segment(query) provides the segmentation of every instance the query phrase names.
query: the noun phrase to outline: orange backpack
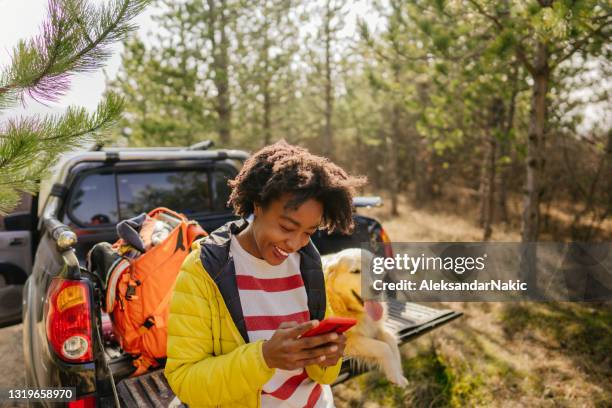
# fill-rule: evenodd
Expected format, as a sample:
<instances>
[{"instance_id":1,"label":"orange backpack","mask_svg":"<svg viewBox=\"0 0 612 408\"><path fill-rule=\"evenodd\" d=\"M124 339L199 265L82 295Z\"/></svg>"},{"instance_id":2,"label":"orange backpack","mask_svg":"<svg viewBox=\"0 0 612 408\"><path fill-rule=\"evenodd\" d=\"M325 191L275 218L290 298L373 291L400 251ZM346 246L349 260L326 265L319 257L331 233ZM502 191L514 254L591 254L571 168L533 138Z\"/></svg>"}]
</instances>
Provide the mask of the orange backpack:
<instances>
[{"instance_id":1,"label":"orange backpack","mask_svg":"<svg viewBox=\"0 0 612 408\"><path fill-rule=\"evenodd\" d=\"M106 278L105 311L111 315L115 335L119 338L121 346L125 352L138 357L134 361L137 370L131 375L136 376L146 372L149 368L158 366L161 359L166 358L167 330L167 321L170 302L177 277L182 263L189 252L193 241L207 235L197 222L189 220L183 215L161 207L149 212L138 234L147 245L147 250L142 253L121 238L111 246L121 256L112 266ZM153 231L153 226L169 226L173 229L166 228L165 234L156 236L159 242L151 244L151 237L160 231Z\"/></svg>"}]
</instances>

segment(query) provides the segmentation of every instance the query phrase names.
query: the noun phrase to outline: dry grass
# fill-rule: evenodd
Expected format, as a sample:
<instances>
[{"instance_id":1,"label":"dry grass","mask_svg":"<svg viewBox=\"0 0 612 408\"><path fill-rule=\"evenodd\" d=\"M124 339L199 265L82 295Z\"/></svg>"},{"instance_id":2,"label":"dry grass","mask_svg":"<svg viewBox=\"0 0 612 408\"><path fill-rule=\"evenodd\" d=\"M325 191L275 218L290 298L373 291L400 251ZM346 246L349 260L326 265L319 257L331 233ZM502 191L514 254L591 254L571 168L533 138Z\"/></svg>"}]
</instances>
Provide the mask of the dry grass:
<instances>
[{"instance_id":1,"label":"dry grass","mask_svg":"<svg viewBox=\"0 0 612 408\"><path fill-rule=\"evenodd\" d=\"M437 305L464 312L464 317L448 325L402 347L404 372L411 384L403 390L388 383L379 372L370 372L333 388L337 407L447 407L470 406L517 407L612 407L612 308L610 304L565 303L525 303L448 303ZM394 242L477 241L481 239L482 232L475 222L477 208L471 207L469 198L456 204L450 211L442 212L440 208L416 209L402 201L400 205L400 217L390 217L388 207L359 211L380 219ZM498 225L494 229L493 240L510 242L521 240L516 225L505 230Z\"/></svg>"},{"instance_id":2,"label":"dry grass","mask_svg":"<svg viewBox=\"0 0 612 408\"><path fill-rule=\"evenodd\" d=\"M423 208L418 208L407 203L402 195L400 197L399 216L390 216L389 198L382 193L384 205L378 208L360 209L359 213L379 219L393 242L449 242L458 241L462 242L481 241L483 233L482 229L473 221L477 219L478 202L471 193L467 192L463 189L457 188L452 200L445 196L444 202L435 202ZM518 225L503 225L499 224L493 230L492 241L509 242L520 241L520 234L518 230ZM519 211L513 200L510 205L512 213Z\"/></svg>"}]
</instances>

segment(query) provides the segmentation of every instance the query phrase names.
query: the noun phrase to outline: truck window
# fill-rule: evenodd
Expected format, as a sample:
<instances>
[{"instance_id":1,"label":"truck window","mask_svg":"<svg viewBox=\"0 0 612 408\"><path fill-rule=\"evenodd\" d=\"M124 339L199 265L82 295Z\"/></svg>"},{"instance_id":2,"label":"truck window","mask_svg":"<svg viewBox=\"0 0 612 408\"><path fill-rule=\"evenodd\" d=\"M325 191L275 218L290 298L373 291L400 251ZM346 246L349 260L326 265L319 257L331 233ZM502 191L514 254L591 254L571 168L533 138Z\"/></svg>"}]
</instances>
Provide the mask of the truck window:
<instances>
[{"instance_id":1,"label":"truck window","mask_svg":"<svg viewBox=\"0 0 612 408\"><path fill-rule=\"evenodd\" d=\"M162 206L184 214L189 217L198 214L211 212L212 202L208 179L208 173L204 171L167 171L159 172L123 173L117 174L117 182L119 198L120 219L129 218Z\"/></svg>"},{"instance_id":2,"label":"truck window","mask_svg":"<svg viewBox=\"0 0 612 408\"><path fill-rule=\"evenodd\" d=\"M82 178L71 197L67 209L67 215L79 224L85 226L93 226L109 224L113 224L117 222L117 202L114 178L114 174L93 174Z\"/></svg>"},{"instance_id":3,"label":"truck window","mask_svg":"<svg viewBox=\"0 0 612 408\"><path fill-rule=\"evenodd\" d=\"M215 190L214 199L214 210L221 212L227 211L229 208L226 204L228 200L231 190L227 183L229 179L233 179L236 175L235 170L233 171L228 168L223 167L219 167L212 173L213 179L212 185Z\"/></svg>"}]
</instances>

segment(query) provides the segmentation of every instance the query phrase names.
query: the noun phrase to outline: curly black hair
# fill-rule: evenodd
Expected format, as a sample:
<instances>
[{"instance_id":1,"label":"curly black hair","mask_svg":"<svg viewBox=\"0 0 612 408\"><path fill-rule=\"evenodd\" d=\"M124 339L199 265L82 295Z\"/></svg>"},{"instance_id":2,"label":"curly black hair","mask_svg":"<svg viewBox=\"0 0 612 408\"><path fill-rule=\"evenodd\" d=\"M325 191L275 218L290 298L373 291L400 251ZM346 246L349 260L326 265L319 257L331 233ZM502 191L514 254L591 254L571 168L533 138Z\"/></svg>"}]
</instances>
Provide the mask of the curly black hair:
<instances>
[{"instance_id":1,"label":"curly black hair","mask_svg":"<svg viewBox=\"0 0 612 408\"><path fill-rule=\"evenodd\" d=\"M288 144L285 140L281 140L263 148L247 159L238 175L227 183L232 189L227 205L233 207L235 215L246 217L253 212L255 203L265 208L271 202L285 193L292 193L292 198L286 203L285 208L296 209L308 199L313 198L320 202L324 208L321 228L327 229L328 233L336 231L347 234L351 233L354 227L353 220L353 206L352 201L357 189L367 183L366 176L350 176L341 168L326 158L314 155L304 148Z\"/></svg>"}]
</instances>

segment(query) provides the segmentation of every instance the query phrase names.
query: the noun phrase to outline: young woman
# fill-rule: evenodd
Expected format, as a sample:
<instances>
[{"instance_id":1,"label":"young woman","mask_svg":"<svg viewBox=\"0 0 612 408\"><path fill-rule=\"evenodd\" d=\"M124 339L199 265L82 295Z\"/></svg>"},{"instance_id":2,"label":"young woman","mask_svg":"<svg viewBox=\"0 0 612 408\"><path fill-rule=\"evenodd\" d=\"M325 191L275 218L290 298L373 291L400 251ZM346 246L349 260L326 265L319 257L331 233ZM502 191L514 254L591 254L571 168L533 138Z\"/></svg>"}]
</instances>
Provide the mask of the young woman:
<instances>
[{"instance_id":1,"label":"young woman","mask_svg":"<svg viewBox=\"0 0 612 408\"><path fill-rule=\"evenodd\" d=\"M181 401L192 407L220 406L277 407L334 407L330 385L339 374L346 337L334 333L310 337L299 337L327 316L330 310L326 301L324 280L320 256L310 237L319 227L348 233L353 229L352 200L356 188L365 184L365 178L351 176L327 159L310 154L307 150L280 141L259 151L247 160L237 177L229 182L232 191L228 203L242 219L226 224L195 243L178 276L170 308L168 328L168 356L165 373L170 385Z\"/></svg>"}]
</instances>

